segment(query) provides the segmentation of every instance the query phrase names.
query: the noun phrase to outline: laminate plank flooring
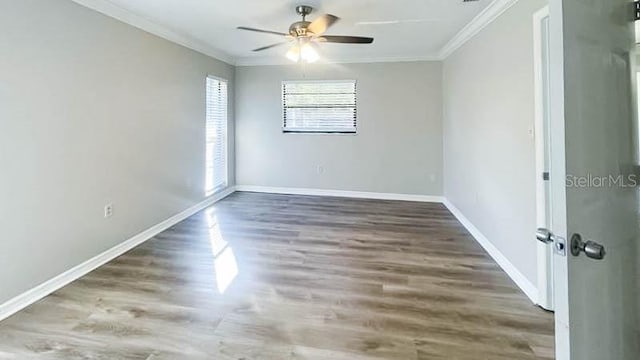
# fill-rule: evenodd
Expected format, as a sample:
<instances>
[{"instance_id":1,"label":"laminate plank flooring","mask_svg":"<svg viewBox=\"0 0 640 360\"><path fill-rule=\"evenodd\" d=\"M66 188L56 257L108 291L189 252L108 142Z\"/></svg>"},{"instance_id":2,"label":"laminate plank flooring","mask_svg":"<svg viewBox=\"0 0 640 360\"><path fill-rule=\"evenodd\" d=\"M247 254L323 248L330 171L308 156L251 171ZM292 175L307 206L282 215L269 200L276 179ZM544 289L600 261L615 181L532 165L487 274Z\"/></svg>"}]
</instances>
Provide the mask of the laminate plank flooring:
<instances>
[{"instance_id":1,"label":"laminate plank flooring","mask_svg":"<svg viewBox=\"0 0 640 360\"><path fill-rule=\"evenodd\" d=\"M248 193L237 193L188 219L0 323L0 359L213 359L228 360L288 359L347 360L382 359L421 360L444 359L477 360L528 360L553 358L553 316L534 306L442 204Z\"/></svg>"}]
</instances>

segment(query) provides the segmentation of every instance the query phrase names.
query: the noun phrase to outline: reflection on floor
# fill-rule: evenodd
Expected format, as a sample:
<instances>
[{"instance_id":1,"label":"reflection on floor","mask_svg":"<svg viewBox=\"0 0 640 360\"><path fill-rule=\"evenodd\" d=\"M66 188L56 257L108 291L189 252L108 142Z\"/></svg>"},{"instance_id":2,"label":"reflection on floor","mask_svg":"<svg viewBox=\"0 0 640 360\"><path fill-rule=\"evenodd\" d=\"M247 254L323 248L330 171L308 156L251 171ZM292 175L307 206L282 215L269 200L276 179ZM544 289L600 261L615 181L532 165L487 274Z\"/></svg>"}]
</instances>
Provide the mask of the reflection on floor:
<instances>
[{"instance_id":1,"label":"reflection on floor","mask_svg":"<svg viewBox=\"0 0 640 360\"><path fill-rule=\"evenodd\" d=\"M443 206L438 204L241 193L236 193L10 318L0 324L0 359L296 359L335 360L388 359L548 359L553 357L553 316L533 306Z\"/></svg>"}]
</instances>

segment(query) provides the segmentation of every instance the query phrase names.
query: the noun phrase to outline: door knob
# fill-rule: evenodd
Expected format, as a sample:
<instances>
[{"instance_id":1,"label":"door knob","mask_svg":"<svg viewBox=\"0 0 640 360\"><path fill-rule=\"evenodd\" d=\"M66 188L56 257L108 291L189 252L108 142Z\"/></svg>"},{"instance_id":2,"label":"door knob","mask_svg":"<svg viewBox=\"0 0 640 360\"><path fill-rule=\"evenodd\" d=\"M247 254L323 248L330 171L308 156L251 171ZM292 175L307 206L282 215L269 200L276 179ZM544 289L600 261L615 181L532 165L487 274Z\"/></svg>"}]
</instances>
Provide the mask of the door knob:
<instances>
[{"instance_id":1,"label":"door knob","mask_svg":"<svg viewBox=\"0 0 640 360\"><path fill-rule=\"evenodd\" d=\"M561 256L566 256L566 240L563 238L555 235L549 230L545 228L538 228L536 231L536 236L537 240L542 242L546 244L553 244L555 253Z\"/></svg>"},{"instance_id":2,"label":"door knob","mask_svg":"<svg viewBox=\"0 0 640 360\"><path fill-rule=\"evenodd\" d=\"M576 233L572 236L571 241L571 253L575 256L579 256L581 252L584 252L586 256L592 259L598 260L602 260L606 253L604 246L596 242L592 241L583 241L581 235Z\"/></svg>"},{"instance_id":3,"label":"door knob","mask_svg":"<svg viewBox=\"0 0 640 360\"><path fill-rule=\"evenodd\" d=\"M536 232L536 236L537 240L538 240L545 243L552 243L553 241L553 235L550 230L549 230L545 228L538 228Z\"/></svg>"}]
</instances>

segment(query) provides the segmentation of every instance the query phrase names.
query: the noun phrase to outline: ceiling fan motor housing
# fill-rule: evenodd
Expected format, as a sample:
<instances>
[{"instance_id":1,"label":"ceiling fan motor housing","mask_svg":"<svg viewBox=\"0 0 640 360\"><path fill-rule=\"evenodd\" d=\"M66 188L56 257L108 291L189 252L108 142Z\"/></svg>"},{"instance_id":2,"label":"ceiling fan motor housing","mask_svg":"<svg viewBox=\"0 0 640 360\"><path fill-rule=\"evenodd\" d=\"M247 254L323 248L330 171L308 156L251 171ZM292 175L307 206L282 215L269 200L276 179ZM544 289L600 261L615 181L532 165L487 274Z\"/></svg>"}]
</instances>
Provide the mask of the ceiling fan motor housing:
<instances>
[{"instance_id":1,"label":"ceiling fan motor housing","mask_svg":"<svg viewBox=\"0 0 640 360\"><path fill-rule=\"evenodd\" d=\"M291 25L289 31L290 35L296 37L303 37L308 36L307 33L308 28L311 22L306 21L306 17L313 12L313 7L306 5L298 5L296 9L297 14L302 16L302 21L296 22Z\"/></svg>"},{"instance_id":2,"label":"ceiling fan motor housing","mask_svg":"<svg viewBox=\"0 0 640 360\"><path fill-rule=\"evenodd\" d=\"M308 21L300 21L293 23L290 27L289 32L292 36L297 37L303 37L308 36L308 26L312 23Z\"/></svg>"}]
</instances>

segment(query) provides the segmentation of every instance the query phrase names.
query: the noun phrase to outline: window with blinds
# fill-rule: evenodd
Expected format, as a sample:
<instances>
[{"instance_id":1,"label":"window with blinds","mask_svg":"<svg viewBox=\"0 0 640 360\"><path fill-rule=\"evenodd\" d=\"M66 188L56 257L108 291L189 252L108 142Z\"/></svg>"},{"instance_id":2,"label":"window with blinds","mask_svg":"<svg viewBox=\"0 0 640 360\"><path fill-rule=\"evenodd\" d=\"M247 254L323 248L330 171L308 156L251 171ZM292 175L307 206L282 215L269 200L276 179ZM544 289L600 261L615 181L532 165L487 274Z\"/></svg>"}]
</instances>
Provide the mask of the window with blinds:
<instances>
[{"instance_id":1,"label":"window with blinds","mask_svg":"<svg viewBox=\"0 0 640 360\"><path fill-rule=\"evenodd\" d=\"M342 81L286 81L282 83L283 121L283 132L288 133L356 133L357 123L356 81L350 80Z\"/></svg>"},{"instance_id":2,"label":"window with blinds","mask_svg":"<svg viewBox=\"0 0 640 360\"><path fill-rule=\"evenodd\" d=\"M227 186L227 142L228 102L227 81L211 77L208 77L206 83L206 169L205 192L210 195Z\"/></svg>"}]
</instances>

